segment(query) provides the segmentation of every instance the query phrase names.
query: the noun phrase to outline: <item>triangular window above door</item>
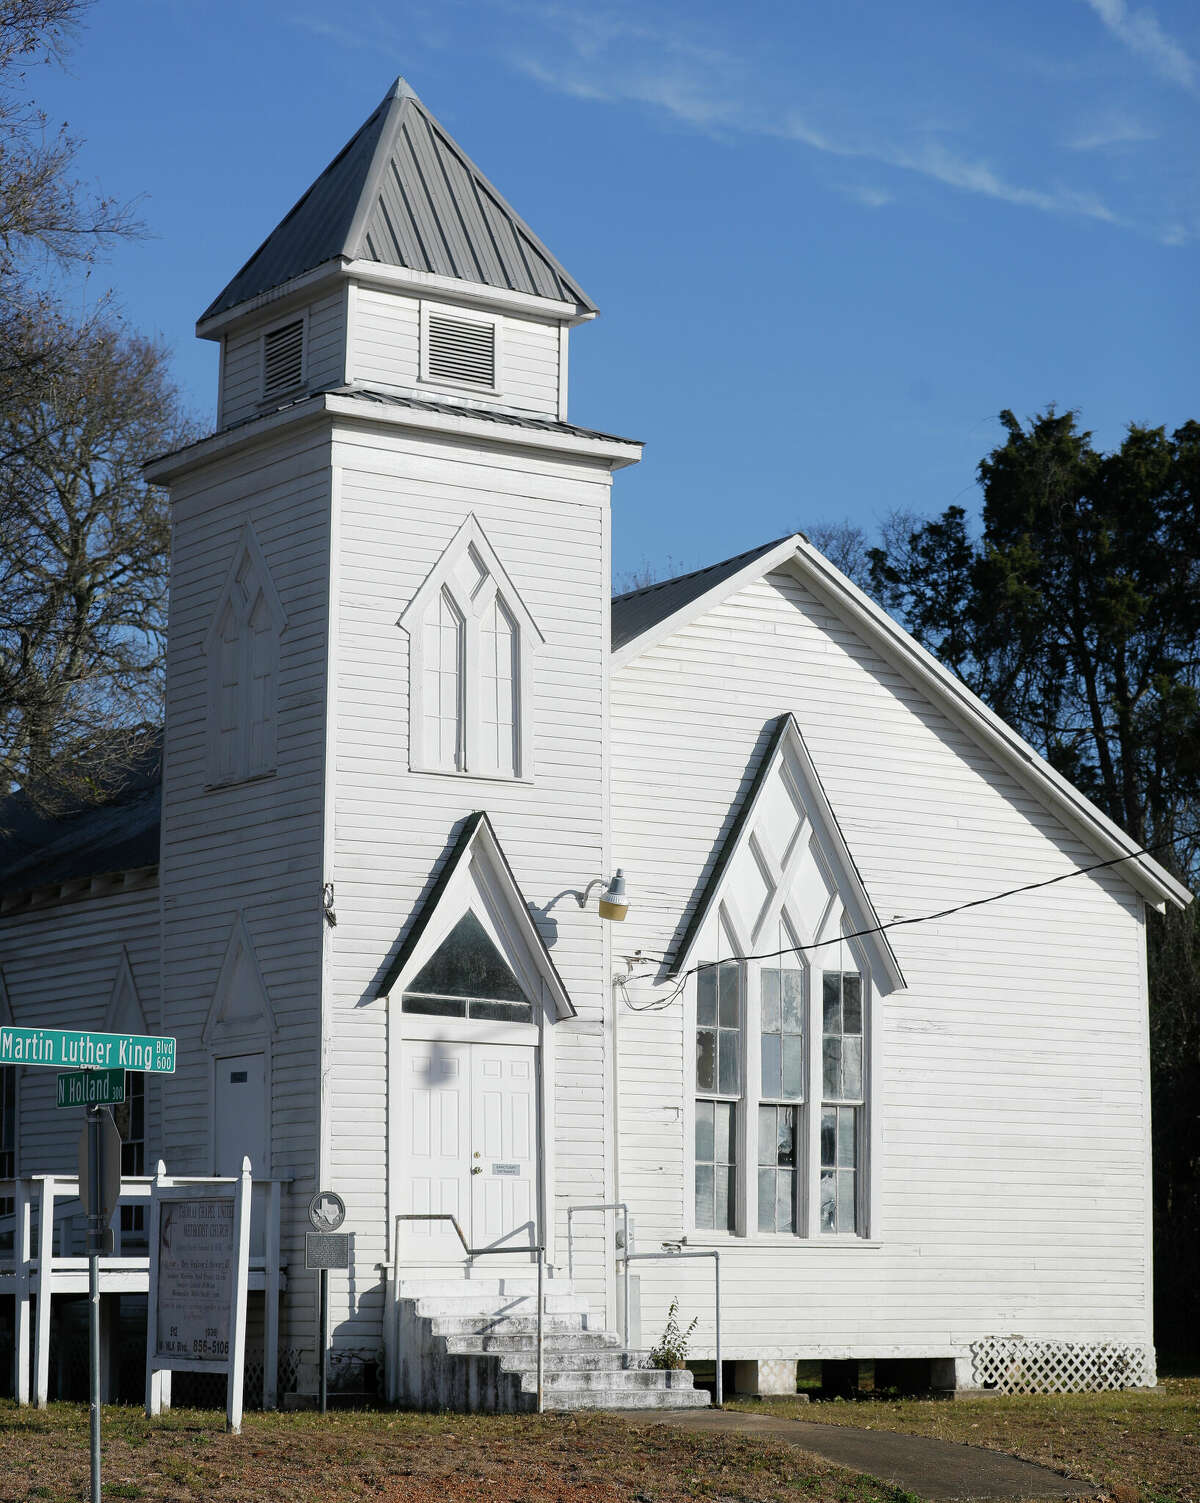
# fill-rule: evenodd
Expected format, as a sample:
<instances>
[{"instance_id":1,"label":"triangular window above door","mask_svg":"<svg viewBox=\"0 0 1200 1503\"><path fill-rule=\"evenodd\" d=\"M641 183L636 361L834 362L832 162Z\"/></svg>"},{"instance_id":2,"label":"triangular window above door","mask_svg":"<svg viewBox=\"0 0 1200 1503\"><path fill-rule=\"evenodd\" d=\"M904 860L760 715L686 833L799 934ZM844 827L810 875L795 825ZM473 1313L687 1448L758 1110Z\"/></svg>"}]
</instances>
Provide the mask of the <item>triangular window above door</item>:
<instances>
[{"instance_id":1,"label":"triangular window above door","mask_svg":"<svg viewBox=\"0 0 1200 1503\"><path fill-rule=\"evenodd\" d=\"M466 912L403 993L403 1011L442 1016L468 1016L482 1020L531 1022L533 1005L474 912Z\"/></svg>"}]
</instances>

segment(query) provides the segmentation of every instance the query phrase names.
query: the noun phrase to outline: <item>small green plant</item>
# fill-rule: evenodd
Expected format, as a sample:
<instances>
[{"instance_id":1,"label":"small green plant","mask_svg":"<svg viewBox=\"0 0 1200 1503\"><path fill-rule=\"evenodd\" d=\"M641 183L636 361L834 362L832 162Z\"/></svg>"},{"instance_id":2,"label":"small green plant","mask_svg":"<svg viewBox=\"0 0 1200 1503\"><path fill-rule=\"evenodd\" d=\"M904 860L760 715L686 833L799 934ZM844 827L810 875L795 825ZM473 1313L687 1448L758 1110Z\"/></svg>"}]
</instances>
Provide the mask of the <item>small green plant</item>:
<instances>
[{"instance_id":1,"label":"small green plant","mask_svg":"<svg viewBox=\"0 0 1200 1503\"><path fill-rule=\"evenodd\" d=\"M665 1328L658 1344L649 1351L647 1362L649 1367L660 1369L682 1369L686 1367L688 1342L699 1321L698 1317L693 1318L685 1330L680 1325L678 1317L679 1301L674 1297L669 1306Z\"/></svg>"}]
</instances>

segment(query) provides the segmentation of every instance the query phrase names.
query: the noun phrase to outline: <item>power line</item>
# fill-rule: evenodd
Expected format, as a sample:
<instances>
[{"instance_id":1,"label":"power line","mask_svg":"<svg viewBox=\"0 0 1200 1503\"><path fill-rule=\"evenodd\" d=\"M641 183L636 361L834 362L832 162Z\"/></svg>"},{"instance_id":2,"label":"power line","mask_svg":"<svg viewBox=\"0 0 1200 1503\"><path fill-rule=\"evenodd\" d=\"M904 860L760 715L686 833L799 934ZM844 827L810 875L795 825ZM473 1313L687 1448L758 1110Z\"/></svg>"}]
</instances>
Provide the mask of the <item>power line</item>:
<instances>
[{"instance_id":1,"label":"power line","mask_svg":"<svg viewBox=\"0 0 1200 1503\"><path fill-rule=\"evenodd\" d=\"M972 909L991 904L1016 895L1049 887L1079 876L1114 867L1128 861L1166 849L1200 836L1200 830L1191 830L1157 843L1120 856L1062 873L1056 876L1010 888L998 893L956 904L932 913L899 918L847 934L768 952L739 956L734 955L699 963L680 975L673 990L664 998L637 1007L625 996L626 1008L639 1012L665 1009L681 995L685 983L692 975L726 964L750 960L763 961L817 950L832 945L885 933L892 929L936 921ZM627 981L649 979L648 975L620 979L623 991ZM655 955L655 959L666 962L668 955Z\"/></svg>"}]
</instances>

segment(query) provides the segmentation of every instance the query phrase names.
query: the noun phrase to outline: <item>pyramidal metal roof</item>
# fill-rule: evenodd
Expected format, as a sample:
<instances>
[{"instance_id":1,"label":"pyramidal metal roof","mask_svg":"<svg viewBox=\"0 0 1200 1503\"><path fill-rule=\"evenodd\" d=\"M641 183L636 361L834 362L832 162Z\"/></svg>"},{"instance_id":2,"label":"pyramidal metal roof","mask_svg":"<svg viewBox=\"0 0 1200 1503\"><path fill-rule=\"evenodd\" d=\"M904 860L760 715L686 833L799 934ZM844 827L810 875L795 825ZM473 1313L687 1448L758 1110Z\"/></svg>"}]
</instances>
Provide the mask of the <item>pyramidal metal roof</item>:
<instances>
[{"instance_id":1,"label":"pyramidal metal roof","mask_svg":"<svg viewBox=\"0 0 1200 1503\"><path fill-rule=\"evenodd\" d=\"M584 311L598 311L587 295L431 114L403 78L398 78L380 105L200 317L201 323L334 258L361 259L575 304Z\"/></svg>"}]
</instances>

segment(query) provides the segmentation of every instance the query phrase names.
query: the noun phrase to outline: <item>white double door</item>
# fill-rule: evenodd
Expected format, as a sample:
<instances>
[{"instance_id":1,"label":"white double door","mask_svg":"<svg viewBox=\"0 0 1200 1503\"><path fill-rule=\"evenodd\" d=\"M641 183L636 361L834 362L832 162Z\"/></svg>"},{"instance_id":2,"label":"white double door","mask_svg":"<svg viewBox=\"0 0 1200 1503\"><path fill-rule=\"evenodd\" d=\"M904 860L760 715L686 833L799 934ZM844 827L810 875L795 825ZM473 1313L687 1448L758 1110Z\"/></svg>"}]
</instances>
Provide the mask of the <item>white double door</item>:
<instances>
[{"instance_id":1,"label":"white double door","mask_svg":"<svg viewBox=\"0 0 1200 1503\"><path fill-rule=\"evenodd\" d=\"M402 1047L404 1133L401 1145L400 1206L401 1213L449 1212L456 1216L471 1247L534 1245L538 1240L539 1157L537 1051L535 1046L437 1041L406 1040ZM447 1223L403 1222L400 1234L412 1257L401 1254L405 1261L463 1261L462 1246ZM522 1261L515 1257L499 1261L506 1264Z\"/></svg>"}]
</instances>

